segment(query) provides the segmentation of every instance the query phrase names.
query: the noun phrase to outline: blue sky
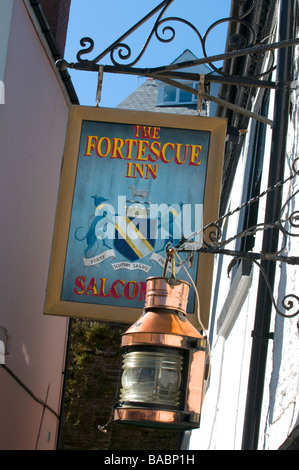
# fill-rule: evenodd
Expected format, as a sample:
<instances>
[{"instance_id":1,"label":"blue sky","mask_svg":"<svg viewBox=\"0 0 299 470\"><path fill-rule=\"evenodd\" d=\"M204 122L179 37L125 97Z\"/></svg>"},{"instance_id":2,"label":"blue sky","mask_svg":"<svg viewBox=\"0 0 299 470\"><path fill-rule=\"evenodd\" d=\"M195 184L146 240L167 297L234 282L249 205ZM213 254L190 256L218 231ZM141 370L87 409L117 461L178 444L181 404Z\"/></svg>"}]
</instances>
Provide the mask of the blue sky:
<instances>
[{"instance_id":1,"label":"blue sky","mask_svg":"<svg viewBox=\"0 0 299 470\"><path fill-rule=\"evenodd\" d=\"M153 9L163 0L72 0L66 47L64 57L69 62L76 62L76 54L81 48L80 39L84 37L91 37L95 44L94 51L83 57L93 59L103 51ZM198 57L203 56L200 42L196 34L190 27L174 22L169 22L164 25L174 26L176 33L174 40L169 43L161 43L154 36L146 52L135 67L153 67L166 65L172 63L184 50L189 49ZM174 0L165 13L163 17L179 17L192 23L203 36L212 23L229 16L231 0ZM103 83L101 106L106 107L115 107L141 84L144 79L140 77L105 73ZM97 72L90 72L76 71L69 69L81 105L95 106L97 80ZM132 58L138 56L159 14L159 12L135 32L125 42L132 48ZM215 27L208 36L206 47L208 55L220 54L224 52L227 23ZM111 65L109 54L99 62L103 65Z\"/></svg>"}]
</instances>

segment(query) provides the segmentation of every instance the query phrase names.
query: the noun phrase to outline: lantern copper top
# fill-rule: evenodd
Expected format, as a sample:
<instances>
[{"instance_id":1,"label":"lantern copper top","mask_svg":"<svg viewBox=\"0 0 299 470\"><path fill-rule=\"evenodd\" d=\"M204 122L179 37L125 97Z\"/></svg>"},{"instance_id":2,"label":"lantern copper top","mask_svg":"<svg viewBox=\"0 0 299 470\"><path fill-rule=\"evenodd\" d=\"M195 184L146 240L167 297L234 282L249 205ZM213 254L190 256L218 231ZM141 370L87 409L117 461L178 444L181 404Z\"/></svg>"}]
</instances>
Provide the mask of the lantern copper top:
<instances>
[{"instance_id":1,"label":"lantern copper top","mask_svg":"<svg viewBox=\"0 0 299 470\"><path fill-rule=\"evenodd\" d=\"M171 278L161 277L151 277L146 280L147 284L147 289L144 309L146 310L156 308L171 310L175 310L186 314L187 305L190 286L188 282Z\"/></svg>"}]
</instances>

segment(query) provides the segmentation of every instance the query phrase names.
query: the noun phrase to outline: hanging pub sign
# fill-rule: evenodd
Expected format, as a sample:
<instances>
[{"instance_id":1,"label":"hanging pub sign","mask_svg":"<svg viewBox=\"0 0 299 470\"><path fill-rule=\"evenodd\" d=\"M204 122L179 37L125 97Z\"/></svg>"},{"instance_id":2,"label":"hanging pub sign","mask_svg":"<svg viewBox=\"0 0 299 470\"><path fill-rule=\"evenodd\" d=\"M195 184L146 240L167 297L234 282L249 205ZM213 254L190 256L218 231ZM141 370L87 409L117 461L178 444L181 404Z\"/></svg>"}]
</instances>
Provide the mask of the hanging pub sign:
<instances>
[{"instance_id":1,"label":"hanging pub sign","mask_svg":"<svg viewBox=\"0 0 299 470\"><path fill-rule=\"evenodd\" d=\"M217 219L226 127L226 121L220 118L129 111L125 110L71 106L69 114L48 281L44 313L49 314L130 323L135 321L144 305L147 277L162 276L165 263L167 245L175 246L181 239L199 231L195 238L196 248L200 247L202 242L200 230L203 225ZM200 297L202 322L206 321L208 317L213 261L211 256L196 253L189 272L198 288ZM192 289L186 313L195 313L195 294ZM176 278L188 281L184 268L176 263Z\"/></svg>"}]
</instances>

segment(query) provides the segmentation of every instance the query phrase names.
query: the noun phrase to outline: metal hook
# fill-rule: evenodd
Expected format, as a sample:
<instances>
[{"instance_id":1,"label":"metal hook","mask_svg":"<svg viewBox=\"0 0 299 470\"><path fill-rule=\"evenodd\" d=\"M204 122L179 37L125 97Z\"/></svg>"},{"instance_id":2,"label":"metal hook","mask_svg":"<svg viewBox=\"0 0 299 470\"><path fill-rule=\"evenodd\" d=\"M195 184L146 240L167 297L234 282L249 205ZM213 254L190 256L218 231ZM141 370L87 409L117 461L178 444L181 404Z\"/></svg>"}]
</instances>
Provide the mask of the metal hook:
<instances>
[{"instance_id":1,"label":"metal hook","mask_svg":"<svg viewBox=\"0 0 299 470\"><path fill-rule=\"evenodd\" d=\"M168 248L170 245L169 243L166 247L166 257L164 265L163 273L163 277L166 277L167 275L168 265L171 257L169 251L168 252Z\"/></svg>"},{"instance_id":2,"label":"metal hook","mask_svg":"<svg viewBox=\"0 0 299 470\"><path fill-rule=\"evenodd\" d=\"M203 109L203 101L205 82L205 75L201 74L200 76L198 92L198 100L197 109L199 116Z\"/></svg>"},{"instance_id":3,"label":"metal hook","mask_svg":"<svg viewBox=\"0 0 299 470\"><path fill-rule=\"evenodd\" d=\"M176 285L179 281L176 280L176 275L175 270L176 272L175 263L175 250L174 248L170 248L169 249L170 245L169 243L166 247L166 258L164 266L163 274L163 278L167 276L167 271L169 262L171 262L171 276L168 281L171 286L172 286Z\"/></svg>"},{"instance_id":4,"label":"metal hook","mask_svg":"<svg viewBox=\"0 0 299 470\"><path fill-rule=\"evenodd\" d=\"M103 81L104 66L103 65L99 65L98 79L97 86L96 99L96 103L97 107L98 107L101 100L102 89Z\"/></svg>"}]
</instances>

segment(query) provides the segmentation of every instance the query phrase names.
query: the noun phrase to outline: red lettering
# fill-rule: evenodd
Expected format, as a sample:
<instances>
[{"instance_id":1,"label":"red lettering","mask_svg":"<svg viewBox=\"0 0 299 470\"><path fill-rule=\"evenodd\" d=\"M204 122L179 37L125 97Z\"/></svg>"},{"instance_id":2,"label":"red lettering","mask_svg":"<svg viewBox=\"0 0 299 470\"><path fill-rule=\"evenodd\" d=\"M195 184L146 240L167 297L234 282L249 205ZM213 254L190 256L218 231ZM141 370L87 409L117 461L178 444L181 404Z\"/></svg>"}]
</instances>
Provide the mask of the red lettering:
<instances>
[{"instance_id":1,"label":"red lettering","mask_svg":"<svg viewBox=\"0 0 299 470\"><path fill-rule=\"evenodd\" d=\"M155 141L150 144L150 152L155 156L155 160L149 153L148 158L148 160L153 163L157 161L158 160L160 156L160 152L161 144L160 142ZM157 147L159 148L156 148Z\"/></svg>"},{"instance_id":2,"label":"red lettering","mask_svg":"<svg viewBox=\"0 0 299 470\"><path fill-rule=\"evenodd\" d=\"M150 174L153 179L156 179L157 175L157 171L158 165L155 165L153 169L152 165L148 164L147 166L146 164L146 175L145 179L149 179L149 176Z\"/></svg>"},{"instance_id":3,"label":"red lettering","mask_svg":"<svg viewBox=\"0 0 299 470\"><path fill-rule=\"evenodd\" d=\"M117 280L114 282L113 283L110 291L113 297L115 298L119 298L125 294L121 293L123 294L118 294L116 288L119 283L123 285L125 284L125 281L121 280Z\"/></svg>"},{"instance_id":4,"label":"red lettering","mask_svg":"<svg viewBox=\"0 0 299 470\"><path fill-rule=\"evenodd\" d=\"M138 148L136 160L146 161L148 157L148 156L143 157L145 153L146 147L148 147L149 143L146 141L141 140L139 141L138 142Z\"/></svg>"},{"instance_id":5,"label":"red lettering","mask_svg":"<svg viewBox=\"0 0 299 470\"><path fill-rule=\"evenodd\" d=\"M135 281L130 281L125 285L124 292L125 298L129 300L135 299L137 296L139 291L139 287L137 282ZM133 286L133 294L131 291L131 286Z\"/></svg>"},{"instance_id":6,"label":"red lettering","mask_svg":"<svg viewBox=\"0 0 299 470\"><path fill-rule=\"evenodd\" d=\"M98 295L101 297L110 297L111 291L109 291L106 295L105 292L105 287L107 279L105 278L101 278L100 281L101 281L100 292Z\"/></svg>"},{"instance_id":7,"label":"red lettering","mask_svg":"<svg viewBox=\"0 0 299 470\"><path fill-rule=\"evenodd\" d=\"M146 282L140 282L140 295L138 300L141 301L141 300L145 300L146 292Z\"/></svg>"},{"instance_id":8,"label":"red lettering","mask_svg":"<svg viewBox=\"0 0 299 470\"><path fill-rule=\"evenodd\" d=\"M81 295L83 294L85 290L85 286L84 284L86 280L86 277L82 276L78 276L75 280L75 283L76 287L74 287L73 293L77 295ZM79 289L81 290L77 290L77 288Z\"/></svg>"},{"instance_id":9,"label":"red lettering","mask_svg":"<svg viewBox=\"0 0 299 470\"><path fill-rule=\"evenodd\" d=\"M127 170L126 177L129 178L136 178L136 174L135 177L132 173L132 168L134 168L133 164L134 163L130 162L128 163L127 164Z\"/></svg>"},{"instance_id":10,"label":"red lettering","mask_svg":"<svg viewBox=\"0 0 299 470\"><path fill-rule=\"evenodd\" d=\"M133 128L135 131L134 137L137 138L139 137L139 132L140 126L136 125L134 126L133 127Z\"/></svg>"},{"instance_id":11,"label":"red lettering","mask_svg":"<svg viewBox=\"0 0 299 470\"><path fill-rule=\"evenodd\" d=\"M141 131L142 133L141 137L144 139L145 138L149 139L152 138L151 135L152 127L148 127L142 126Z\"/></svg>"},{"instance_id":12,"label":"red lettering","mask_svg":"<svg viewBox=\"0 0 299 470\"><path fill-rule=\"evenodd\" d=\"M111 148L111 143L110 139L106 137L102 137L98 142L96 149L96 152L98 156L102 158L107 156L110 152ZM102 143L105 142L105 146L106 146L104 154L102 151Z\"/></svg>"},{"instance_id":13,"label":"red lettering","mask_svg":"<svg viewBox=\"0 0 299 470\"><path fill-rule=\"evenodd\" d=\"M112 149L112 153L110 157L111 158L117 158L122 159L124 158L121 152L121 150L124 145L124 140L120 138L113 138L112 141L113 144Z\"/></svg>"},{"instance_id":14,"label":"red lettering","mask_svg":"<svg viewBox=\"0 0 299 470\"><path fill-rule=\"evenodd\" d=\"M170 160L167 160L166 157L166 149L168 146L172 148L173 150L175 147L175 145L171 143L166 143L162 148L160 157L162 162L164 163L168 163L172 161L173 159L173 157L170 158Z\"/></svg>"},{"instance_id":15,"label":"red lettering","mask_svg":"<svg viewBox=\"0 0 299 470\"><path fill-rule=\"evenodd\" d=\"M138 301L142 301L145 300L146 292L146 282L141 282L139 283L133 280L127 282L126 284L124 280L119 279L114 281L111 286L111 288L106 294L107 286L106 282L109 280L106 278L100 278L100 289L97 288L97 283L96 278L92 277L89 282L87 287L85 287L86 281L86 276L78 276L74 282L75 286L72 292L77 295L87 295L102 297L106 298L111 296L116 299L120 299L123 295L127 300L133 300L138 298Z\"/></svg>"},{"instance_id":16,"label":"red lettering","mask_svg":"<svg viewBox=\"0 0 299 470\"><path fill-rule=\"evenodd\" d=\"M180 155L182 144L175 144L176 149L175 158L175 163L179 165L184 164L186 162L188 150L189 144L185 145L185 151L184 156L182 162L180 159Z\"/></svg>"},{"instance_id":17,"label":"red lettering","mask_svg":"<svg viewBox=\"0 0 299 470\"><path fill-rule=\"evenodd\" d=\"M159 139L160 137L159 133L160 131L160 127L154 127L152 133L152 139Z\"/></svg>"},{"instance_id":18,"label":"red lettering","mask_svg":"<svg viewBox=\"0 0 299 470\"><path fill-rule=\"evenodd\" d=\"M145 164L140 165L137 163L135 163L134 166L134 173L133 177L136 178L137 174L138 173L141 178L143 178L145 169Z\"/></svg>"},{"instance_id":19,"label":"red lettering","mask_svg":"<svg viewBox=\"0 0 299 470\"><path fill-rule=\"evenodd\" d=\"M93 296L97 295L96 282L95 278L91 278L91 279L87 288L84 294L85 295L89 295L89 291L91 291L91 295Z\"/></svg>"},{"instance_id":20,"label":"red lettering","mask_svg":"<svg viewBox=\"0 0 299 470\"><path fill-rule=\"evenodd\" d=\"M135 125L134 127L133 125L134 132L134 136L135 138L139 138L139 132L141 129L141 138L144 139L144 138L149 139L159 139L160 137L159 133L160 129L160 127L149 127L145 126Z\"/></svg>"},{"instance_id":21,"label":"red lettering","mask_svg":"<svg viewBox=\"0 0 299 470\"><path fill-rule=\"evenodd\" d=\"M86 136L86 148L84 156L91 156L91 151L94 150L95 143L97 142L98 138L95 136Z\"/></svg>"},{"instance_id":22,"label":"red lettering","mask_svg":"<svg viewBox=\"0 0 299 470\"><path fill-rule=\"evenodd\" d=\"M128 144L127 147L127 153L125 159L132 159L132 153L133 143L135 146L139 143L138 142L137 140L130 139L126 139L124 142L124 144Z\"/></svg>"},{"instance_id":23,"label":"red lettering","mask_svg":"<svg viewBox=\"0 0 299 470\"><path fill-rule=\"evenodd\" d=\"M198 145L191 145L191 150L190 161L188 165L197 166L201 164L201 159L199 159L199 155L198 155L201 151L202 150L202 146Z\"/></svg>"}]
</instances>

